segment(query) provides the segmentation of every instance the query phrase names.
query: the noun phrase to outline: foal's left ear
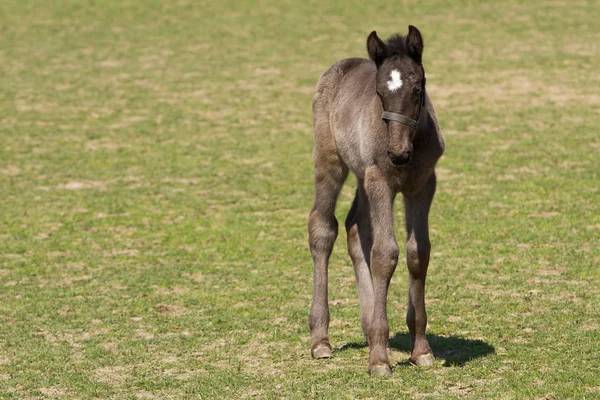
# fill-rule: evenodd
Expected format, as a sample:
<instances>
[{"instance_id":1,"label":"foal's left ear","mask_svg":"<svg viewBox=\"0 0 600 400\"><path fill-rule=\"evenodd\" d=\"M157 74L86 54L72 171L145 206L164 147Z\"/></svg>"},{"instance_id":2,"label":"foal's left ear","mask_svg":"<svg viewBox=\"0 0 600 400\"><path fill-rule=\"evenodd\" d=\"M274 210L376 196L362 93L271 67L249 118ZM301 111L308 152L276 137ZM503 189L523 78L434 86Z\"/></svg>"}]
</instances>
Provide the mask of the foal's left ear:
<instances>
[{"instance_id":1,"label":"foal's left ear","mask_svg":"<svg viewBox=\"0 0 600 400\"><path fill-rule=\"evenodd\" d=\"M408 51L411 57L420 64L422 63L423 43L422 36L420 32L415 26L409 25L409 32L406 38L406 43Z\"/></svg>"}]
</instances>

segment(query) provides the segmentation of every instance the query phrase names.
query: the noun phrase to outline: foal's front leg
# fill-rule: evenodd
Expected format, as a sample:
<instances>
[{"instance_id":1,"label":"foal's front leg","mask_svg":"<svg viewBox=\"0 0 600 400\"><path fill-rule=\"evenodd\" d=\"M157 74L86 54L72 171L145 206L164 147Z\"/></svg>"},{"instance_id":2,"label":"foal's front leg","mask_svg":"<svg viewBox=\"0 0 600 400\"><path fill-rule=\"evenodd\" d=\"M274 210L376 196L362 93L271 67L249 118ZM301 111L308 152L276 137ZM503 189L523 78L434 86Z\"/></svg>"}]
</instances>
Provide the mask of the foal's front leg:
<instances>
[{"instance_id":1,"label":"foal's front leg","mask_svg":"<svg viewBox=\"0 0 600 400\"><path fill-rule=\"evenodd\" d=\"M386 349L389 337L389 327L387 319L387 296L389 284L398 262L399 250L394 234L393 223L393 203L396 193L391 189L384 176L378 167L370 167L365 174L365 190L367 195L369 215L372 229L371 268L373 287L374 301L372 318L368 332L369 345L370 349L369 372L373 374L387 374L391 373Z\"/></svg>"},{"instance_id":2,"label":"foal's front leg","mask_svg":"<svg viewBox=\"0 0 600 400\"><path fill-rule=\"evenodd\" d=\"M425 284L430 254L430 244L428 230L428 216L430 207L435 191L436 184L435 175L432 175L423 190L416 196L404 196L407 237L406 251L407 255L407 263L409 274L409 301L406 321L410 332L410 339L411 361L418 366L428 366L433 365L434 357L425 335L427 320L427 316L425 308Z\"/></svg>"}]
</instances>

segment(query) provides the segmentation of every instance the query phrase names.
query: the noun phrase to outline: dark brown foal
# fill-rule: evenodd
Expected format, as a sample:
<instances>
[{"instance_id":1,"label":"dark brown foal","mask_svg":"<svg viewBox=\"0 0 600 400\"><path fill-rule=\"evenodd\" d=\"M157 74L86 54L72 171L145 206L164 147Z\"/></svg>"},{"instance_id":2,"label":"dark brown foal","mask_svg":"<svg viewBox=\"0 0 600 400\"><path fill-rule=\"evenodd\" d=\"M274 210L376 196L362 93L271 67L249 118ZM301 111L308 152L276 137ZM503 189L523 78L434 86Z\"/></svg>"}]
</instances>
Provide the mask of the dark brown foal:
<instances>
[{"instance_id":1,"label":"dark brown foal","mask_svg":"<svg viewBox=\"0 0 600 400\"><path fill-rule=\"evenodd\" d=\"M370 59L345 59L334 64L319 80L313 99L315 199L308 226L310 248L314 263L314 289L309 321L311 336L311 354L316 358L332 357L332 348L328 336L329 314L327 289L328 285L328 263L338 232L338 223L334 214L338 195L350 170L357 176L358 186L353 204L345 222L349 251L354 267L360 305L361 325L370 348L369 371L373 374L391 373L388 358L389 327L386 314L388 286L398 263L399 250L394 231L393 203L397 194L403 193L407 231L406 256L409 274L409 306L406 320L411 336L411 361L418 366L433 365L434 358L425 335L427 321L424 292L430 252L428 229L428 215L435 191L436 181L434 167L444 150L445 144L433 107L425 90L425 77L422 62L423 41L420 32L410 25L407 37L396 35L384 43L373 31L366 42Z\"/></svg>"}]
</instances>

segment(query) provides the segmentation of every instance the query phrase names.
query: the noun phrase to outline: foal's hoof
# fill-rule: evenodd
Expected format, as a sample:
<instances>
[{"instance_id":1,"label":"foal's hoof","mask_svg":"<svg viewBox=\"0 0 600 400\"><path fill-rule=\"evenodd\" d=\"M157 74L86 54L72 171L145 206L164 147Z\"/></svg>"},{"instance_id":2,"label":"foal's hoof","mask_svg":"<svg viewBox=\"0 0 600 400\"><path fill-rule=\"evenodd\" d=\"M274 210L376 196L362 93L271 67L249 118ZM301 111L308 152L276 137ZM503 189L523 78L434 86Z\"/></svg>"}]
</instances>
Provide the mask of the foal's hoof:
<instances>
[{"instance_id":1,"label":"foal's hoof","mask_svg":"<svg viewBox=\"0 0 600 400\"><path fill-rule=\"evenodd\" d=\"M326 346L321 346L311 351L312 355L313 358L318 359L327 358L331 358L332 356L332 349Z\"/></svg>"},{"instance_id":2,"label":"foal's hoof","mask_svg":"<svg viewBox=\"0 0 600 400\"><path fill-rule=\"evenodd\" d=\"M371 368L370 369L370 374L373 375L389 375L392 373L391 368L387 365L377 365Z\"/></svg>"},{"instance_id":3,"label":"foal's hoof","mask_svg":"<svg viewBox=\"0 0 600 400\"><path fill-rule=\"evenodd\" d=\"M433 355L434 354L427 354L419 356L415 361L410 360L417 366L422 367L429 367L434 365L435 359Z\"/></svg>"}]
</instances>

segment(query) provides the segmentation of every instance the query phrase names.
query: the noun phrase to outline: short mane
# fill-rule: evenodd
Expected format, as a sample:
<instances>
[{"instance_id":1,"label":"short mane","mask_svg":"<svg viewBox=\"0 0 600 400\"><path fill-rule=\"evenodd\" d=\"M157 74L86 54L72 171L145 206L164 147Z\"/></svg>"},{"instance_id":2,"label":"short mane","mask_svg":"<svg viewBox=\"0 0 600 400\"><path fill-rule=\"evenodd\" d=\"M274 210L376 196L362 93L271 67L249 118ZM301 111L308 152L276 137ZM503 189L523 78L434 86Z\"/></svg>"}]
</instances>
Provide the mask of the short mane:
<instances>
[{"instance_id":1,"label":"short mane","mask_svg":"<svg viewBox=\"0 0 600 400\"><path fill-rule=\"evenodd\" d=\"M388 49L390 56L397 55L408 55L408 50L407 52L405 37L401 35L396 33L388 38L386 45Z\"/></svg>"}]
</instances>

